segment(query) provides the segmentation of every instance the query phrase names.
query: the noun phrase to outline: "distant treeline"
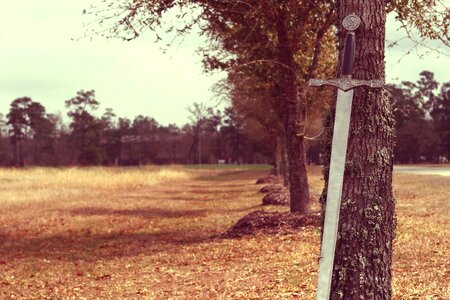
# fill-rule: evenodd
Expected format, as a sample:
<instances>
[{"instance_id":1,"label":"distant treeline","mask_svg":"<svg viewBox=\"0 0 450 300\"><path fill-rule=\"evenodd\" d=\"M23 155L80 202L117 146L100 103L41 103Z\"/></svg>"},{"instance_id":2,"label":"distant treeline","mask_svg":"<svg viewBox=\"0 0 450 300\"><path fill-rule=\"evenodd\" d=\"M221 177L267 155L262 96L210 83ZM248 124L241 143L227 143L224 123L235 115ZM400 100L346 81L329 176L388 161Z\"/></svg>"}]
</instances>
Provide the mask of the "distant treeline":
<instances>
[{"instance_id":1,"label":"distant treeline","mask_svg":"<svg viewBox=\"0 0 450 300\"><path fill-rule=\"evenodd\" d=\"M70 124L65 124L60 114L47 113L45 108L42 104L27 97L18 98L11 103L7 116L0 114L0 166L24 166L31 165L50 166L73 165L130 165L151 164L244 163L273 164L277 158L277 144L265 130L246 119L231 107L227 108L223 111L216 110L201 103L195 103L187 108L190 122L182 127L173 124L166 126L161 125L152 117L140 115L131 120L117 116L112 109L107 109L100 118L92 114L99 106L94 90L86 91L80 90L74 98L65 101L70 120ZM404 82L399 85L388 84L389 99L393 103L397 135L395 158L397 163L446 162L450 156L450 82L439 85L431 72L424 71L417 82ZM308 141L306 153L309 162L320 163L320 141Z\"/></svg>"},{"instance_id":2,"label":"distant treeline","mask_svg":"<svg viewBox=\"0 0 450 300\"><path fill-rule=\"evenodd\" d=\"M397 163L412 163L429 162L433 163L446 162L450 159L450 81L441 85L436 81L432 72L426 71L420 72L420 79L416 82L403 82L399 85L388 85L387 89L389 93L389 97L393 105L396 124L396 130L397 140L395 150L395 159Z\"/></svg>"},{"instance_id":3,"label":"distant treeline","mask_svg":"<svg viewBox=\"0 0 450 300\"><path fill-rule=\"evenodd\" d=\"M11 103L9 113L5 116L0 114L0 164L4 166L17 166L38 165L49 166L72 165L133 165L148 164L245 163L271 163L271 150L268 142L264 136L256 136L249 132L245 122L229 108L223 111L215 110L200 103L195 103L188 109L190 123L180 127L173 124L166 126L160 125L154 118L142 115L136 116L133 120L116 116L112 109L107 109L100 118L94 116L93 112L98 108L99 103L95 98L95 92L80 90L74 98L65 101L71 124L65 124L61 115L48 113L42 104L28 97L18 98Z\"/></svg>"}]
</instances>

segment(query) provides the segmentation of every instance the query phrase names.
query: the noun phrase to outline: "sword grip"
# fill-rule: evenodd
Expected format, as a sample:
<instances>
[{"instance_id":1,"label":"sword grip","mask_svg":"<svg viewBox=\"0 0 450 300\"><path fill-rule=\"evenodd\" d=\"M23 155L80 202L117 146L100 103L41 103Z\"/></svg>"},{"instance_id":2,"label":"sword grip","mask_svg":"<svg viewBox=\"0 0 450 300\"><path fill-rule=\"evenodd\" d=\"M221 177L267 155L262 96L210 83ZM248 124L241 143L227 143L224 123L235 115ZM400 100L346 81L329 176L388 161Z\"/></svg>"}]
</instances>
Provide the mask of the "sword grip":
<instances>
[{"instance_id":1,"label":"sword grip","mask_svg":"<svg viewBox=\"0 0 450 300\"><path fill-rule=\"evenodd\" d=\"M342 70L341 75L344 76L350 76L353 74L354 58L356 43L355 38L355 34L352 30L352 32L348 32L346 37L344 50L344 54L342 66Z\"/></svg>"}]
</instances>

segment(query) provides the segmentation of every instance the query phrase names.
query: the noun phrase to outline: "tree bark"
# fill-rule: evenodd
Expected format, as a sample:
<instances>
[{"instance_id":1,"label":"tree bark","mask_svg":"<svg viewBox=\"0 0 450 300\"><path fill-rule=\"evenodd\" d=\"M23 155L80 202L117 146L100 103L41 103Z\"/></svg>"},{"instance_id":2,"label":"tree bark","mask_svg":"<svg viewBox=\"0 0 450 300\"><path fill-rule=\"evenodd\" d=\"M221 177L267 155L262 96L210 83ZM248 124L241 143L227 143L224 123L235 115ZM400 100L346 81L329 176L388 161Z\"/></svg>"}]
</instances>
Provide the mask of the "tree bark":
<instances>
[{"instance_id":1,"label":"tree bark","mask_svg":"<svg viewBox=\"0 0 450 300\"><path fill-rule=\"evenodd\" d=\"M39 165L41 164L40 159L39 143L36 137L34 139L34 165Z\"/></svg>"},{"instance_id":2,"label":"tree bark","mask_svg":"<svg viewBox=\"0 0 450 300\"><path fill-rule=\"evenodd\" d=\"M280 137L281 143L281 161L280 168L281 174L283 178L283 184L285 187L289 187L289 182L288 163L288 158L287 151L286 140L285 135L284 135Z\"/></svg>"},{"instance_id":3,"label":"tree bark","mask_svg":"<svg viewBox=\"0 0 450 300\"><path fill-rule=\"evenodd\" d=\"M19 160L18 149L18 145L17 141L13 141L12 144L13 148L12 146L13 154L13 165L16 167L20 166L19 165Z\"/></svg>"},{"instance_id":4,"label":"tree bark","mask_svg":"<svg viewBox=\"0 0 450 300\"><path fill-rule=\"evenodd\" d=\"M298 94L298 88L294 55L293 46L289 39L286 23L286 14L283 9L279 9L277 21L278 49L278 59L280 64L279 71L279 83L281 91L281 100L284 104L284 122L286 141L288 156L288 164L290 199L290 212L306 213L309 208L309 191L305 161L304 148L304 139L302 135L300 105Z\"/></svg>"},{"instance_id":5,"label":"tree bark","mask_svg":"<svg viewBox=\"0 0 450 300\"><path fill-rule=\"evenodd\" d=\"M280 137L276 137L275 139L274 137L274 141L273 160L274 160L273 165L273 174L277 176L279 176L282 174L281 171L281 164L282 154Z\"/></svg>"},{"instance_id":6,"label":"tree bark","mask_svg":"<svg viewBox=\"0 0 450 300\"><path fill-rule=\"evenodd\" d=\"M355 88L345 170L339 226L334 265L331 295L330 299L392 299L391 283L392 245L395 228L395 218L394 214L395 202L392 191L392 179L394 134L394 120L390 103L384 90L362 87ZM352 13L359 15L363 21L356 33L356 44L354 78L366 80L385 78L384 54L385 32L385 1L340 0L338 21ZM345 33L342 24L337 24L340 31L340 48L342 55ZM331 128L327 128L327 146L329 150L331 141ZM325 175L325 188L321 199L325 199L328 179ZM325 164L329 166L329 153L325 152ZM328 166L323 172L328 176Z\"/></svg>"}]
</instances>

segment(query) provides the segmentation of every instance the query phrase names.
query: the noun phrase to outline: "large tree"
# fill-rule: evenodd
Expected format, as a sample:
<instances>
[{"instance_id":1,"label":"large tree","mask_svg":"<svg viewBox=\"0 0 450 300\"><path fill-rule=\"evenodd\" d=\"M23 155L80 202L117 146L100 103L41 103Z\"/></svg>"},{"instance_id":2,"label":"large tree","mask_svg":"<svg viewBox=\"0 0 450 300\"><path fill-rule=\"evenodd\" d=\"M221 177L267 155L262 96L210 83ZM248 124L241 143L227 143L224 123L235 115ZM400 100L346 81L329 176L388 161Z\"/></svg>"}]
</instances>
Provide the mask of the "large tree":
<instances>
[{"instance_id":1,"label":"large tree","mask_svg":"<svg viewBox=\"0 0 450 300\"><path fill-rule=\"evenodd\" d=\"M394 136L394 121L391 105L384 89L355 88L348 144L339 225L339 231L336 247L331 294L330 299L391 299L391 275L392 245L395 227L394 216L395 202L392 191L392 179ZM385 40L385 26L386 16L385 1L381 0L370 1L370 5L365 0L340 0L339 5L339 22L346 16L354 12L362 18L362 23L356 34L357 43L355 57L354 78L366 80L385 78L384 50ZM342 55L345 36L345 30L340 23L336 25L339 29L340 51ZM324 172L327 186L328 176L329 156L325 156L325 168ZM328 131L328 150L324 153L329 154L332 131L331 125ZM321 200L325 200L326 188Z\"/></svg>"},{"instance_id":2,"label":"large tree","mask_svg":"<svg viewBox=\"0 0 450 300\"><path fill-rule=\"evenodd\" d=\"M250 78L247 82L254 82L256 87L267 90L271 96L259 99L261 103L267 102L273 108L268 111L277 113L282 125L282 136L280 140L282 145L286 145L288 165L287 171L289 182L291 212L307 212L309 208L309 192L305 162L305 147L304 140L307 121L305 117L307 111L308 95L304 87L307 80L311 77L321 73L326 69L330 73L330 56L333 63L333 55L320 55L325 50L334 52L334 44L330 30L334 17L334 10L330 1L305 1L301 3L297 1L252 1L232 2L223 1L205 8L209 26L207 32L220 42L222 53L217 54L213 53L212 62L228 70L235 83ZM315 97L311 107L323 107L319 97ZM232 54L226 62L227 54Z\"/></svg>"},{"instance_id":3,"label":"large tree","mask_svg":"<svg viewBox=\"0 0 450 300\"><path fill-rule=\"evenodd\" d=\"M203 0L181 1L154 1L150 2L138 0L131 3L113 2L106 1L109 11L124 12L121 16L104 16L104 20L114 20L112 27L112 34L128 39L136 38L144 29L158 30L164 22L163 16L170 11L179 9L180 13L176 16L182 19L189 11L195 15L179 28L175 28L175 33L184 34L195 24L199 24L203 32L218 42L217 49L231 58L231 65L256 65L259 69L270 68L273 72L272 81L275 81L276 96L280 106L289 164L289 185L291 197L291 212L307 212L309 207L309 191L305 164L304 137L307 93L302 89L308 79L323 70L330 70L325 62L319 65L322 50L334 47L323 47L324 42L333 43L331 27L334 17L334 1L301 1L292 0L280 2L275 0L219 1ZM228 67L221 59L215 61L219 66Z\"/></svg>"},{"instance_id":4,"label":"large tree","mask_svg":"<svg viewBox=\"0 0 450 300\"><path fill-rule=\"evenodd\" d=\"M385 90L376 90L365 88L356 88L354 96L342 195L342 201L333 275L331 299L391 299L392 295L391 283L392 249L395 227L394 209L395 205L392 189L393 154L395 142L395 123L390 103ZM362 18L362 25L357 31L357 43L355 61L354 78L367 80L385 78L385 66L384 61L386 12L395 11L403 29L412 38L412 29L417 29L421 40L417 43L428 38L441 40L444 44L449 45L449 10L442 1L427 1L341 0L337 2L338 14L338 30L341 58L345 36L345 31L340 23L346 15L355 13ZM328 137L324 153L326 167L324 169L325 183L327 187L331 135L332 131L328 128ZM322 202L326 197L326 186L322 198ZM331 125L334 118L329 118Z\"/></svg>"}]
</instances>

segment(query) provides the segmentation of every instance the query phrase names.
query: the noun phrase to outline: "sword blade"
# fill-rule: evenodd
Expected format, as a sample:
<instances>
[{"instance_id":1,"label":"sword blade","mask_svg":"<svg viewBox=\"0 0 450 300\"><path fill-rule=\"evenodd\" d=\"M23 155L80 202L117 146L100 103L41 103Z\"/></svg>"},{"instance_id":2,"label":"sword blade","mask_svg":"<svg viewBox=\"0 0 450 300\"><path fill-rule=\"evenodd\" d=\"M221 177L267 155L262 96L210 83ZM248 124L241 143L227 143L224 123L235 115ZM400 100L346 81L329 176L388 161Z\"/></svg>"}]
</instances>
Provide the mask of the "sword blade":
<instances>
[{"instance_id":1,"label":"sword blade","mask_svg":"<svg viewBox=\"0 0 450 300\"><path fill-rule=\"evenodd\" d=\"M352 103L354 91L352 90L346 91L338 90L332 143L330 167L328 184L324 228L323 233L319 271L319 278L317 296L316 300L328 300L330 295L331 283L334 262L334 258L338 228L341 198L348 138L351 112Z\"/></svg>"}]
</instances>

